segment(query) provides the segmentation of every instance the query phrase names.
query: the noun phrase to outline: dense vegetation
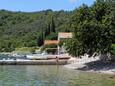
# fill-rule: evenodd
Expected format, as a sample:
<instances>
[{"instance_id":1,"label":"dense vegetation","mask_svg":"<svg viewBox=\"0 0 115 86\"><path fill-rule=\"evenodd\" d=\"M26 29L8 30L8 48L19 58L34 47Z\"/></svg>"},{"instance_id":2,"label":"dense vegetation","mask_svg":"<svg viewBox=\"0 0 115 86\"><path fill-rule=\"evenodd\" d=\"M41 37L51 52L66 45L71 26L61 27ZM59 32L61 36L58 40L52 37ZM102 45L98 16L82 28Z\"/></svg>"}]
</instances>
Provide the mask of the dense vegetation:
<instances>
[{"instance_id":1,"label":"dense vegetation","mask_svg":"<svg viewBox=\"0 0 115 86\"><path fill-rule=\"evenodd\" d=\"M26 47L41 46L43 44L43 40L46 39L57 39L57 32L60 31L69 31L72 29L70 28L69 28L68 24L67 24L69 20L69 16L71 15L71 12L67 12L62 10L60 11L44 10L46 11L34 12L29 13L21 12L13 12L4 10L0 10L0 52L6 52L13 51L15 48Z\"/></svg>"},{"instance_id":2,"label":"dense vegetation","mask_svg":"<svg viewBox=\"0 0 115 86\"><path fill-rule=\"evenodd\" d=\"M41 47L41 51L46 51L48 53L52 54L56 54L57 52L57 46L59 45L55 44L48 44L50 45L45 45Z\"/></svg>"},{"instance_id":3,"label":"dense vegetation","mask_svg":"<svg viewBox=\"0 0 115 86\"><path fill-rule=\"evenodd\" d=\"M113 48L112 44L115 43L115 2L111 2L107 0L98 0L90 7L86 6L88 5L83 5L74 11L74 13L71 19L71 25L74 29L74 38L67 42L67 50L71 55L76 56L84 55L86 53L92 56L94 53L95 52L99 54L115 53L115 49L113 53Z\"/></svg>"},{"instance_id":4,"label":"dense vegetation","mask_svg":"<svg viewBox=\"0 0 115 86\"><path fill-rule=\"evenodd\" d=\"M45 10L46 11L32 12L29 13L25 12L13 12L5 10L0 10L0 52L9 52L15 50L15 48L28 47L40 46L43 44L43 40L46 39L57 39L57 34L59 31L63 31L68 32L73 31L74 35L74 38L67 42L66 46L67 50L71 55L76 56L82 55L86 53L90 54L91 55L95 52L100 53L104 53L111 52L111 49L113 53L114 52L112 49L112 43L114 46L115 42L115 39L114 41L115 35L115 15L114 8L115 4L110 2L108 2L112 0L97 0L92 6L88 7L88 6L83 4L82 6L72 11L62 11L64 10L59 11Z\"/></svg>"}]
</instances>

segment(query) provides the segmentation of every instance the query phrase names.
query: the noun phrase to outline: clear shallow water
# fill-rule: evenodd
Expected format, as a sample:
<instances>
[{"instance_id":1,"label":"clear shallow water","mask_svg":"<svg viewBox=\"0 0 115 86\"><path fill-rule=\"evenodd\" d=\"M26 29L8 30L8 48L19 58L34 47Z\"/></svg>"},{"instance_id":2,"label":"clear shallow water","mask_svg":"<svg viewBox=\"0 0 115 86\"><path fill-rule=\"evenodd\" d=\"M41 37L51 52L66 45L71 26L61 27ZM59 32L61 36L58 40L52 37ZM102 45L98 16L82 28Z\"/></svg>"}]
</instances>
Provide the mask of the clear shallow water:
<instances>
[{"instance_id":1,"label":"clear shallow water","mask_svg":"<svg viewBox=\"0 0 115 86\"><path fill-rule=\"evenodd\" d=\"M4 66L0 66L0 86L115 86L115 78L109 78L113 75L94 74L95 73L77 72L79 71L69 70L67 69L62 66L41 66L33 65L35 66L28 65L30 66L24 65L19 65L15 66L11 65L2 65Z\"/></svg>"}]
</instances>

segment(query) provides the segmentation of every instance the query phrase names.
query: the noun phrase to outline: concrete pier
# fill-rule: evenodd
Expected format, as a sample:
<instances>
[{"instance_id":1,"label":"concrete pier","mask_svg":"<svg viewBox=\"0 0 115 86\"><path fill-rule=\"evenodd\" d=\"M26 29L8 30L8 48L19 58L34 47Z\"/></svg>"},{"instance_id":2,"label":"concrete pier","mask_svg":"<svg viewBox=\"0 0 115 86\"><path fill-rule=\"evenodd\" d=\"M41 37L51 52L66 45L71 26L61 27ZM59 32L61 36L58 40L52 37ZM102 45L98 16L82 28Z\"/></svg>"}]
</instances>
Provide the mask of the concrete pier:
<instances>
[{"instance_id":1,"label":"concrete pier","mask_svg":"<svg viewBox=\"0 0 115 86\"><path fill-rule=\"evenodd\" d=\"M60 60L59 59L58 64L56 60L0 60L0 65L63 65L67 64L67 60Z\"/></svg>"}]
</instances>

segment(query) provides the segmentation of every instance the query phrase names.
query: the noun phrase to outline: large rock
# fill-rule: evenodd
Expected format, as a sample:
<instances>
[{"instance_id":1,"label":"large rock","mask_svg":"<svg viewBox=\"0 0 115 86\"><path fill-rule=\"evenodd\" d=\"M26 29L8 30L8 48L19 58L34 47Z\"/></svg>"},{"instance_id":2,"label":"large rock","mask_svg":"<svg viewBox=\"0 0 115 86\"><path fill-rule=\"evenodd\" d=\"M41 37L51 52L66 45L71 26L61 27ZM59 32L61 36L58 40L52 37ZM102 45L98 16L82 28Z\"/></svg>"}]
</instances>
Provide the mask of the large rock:
<instances>
[{"instance_id":1,"label":"large rock","mask_svg":"<svg viewBox=\"0 0 115 86\"><path fill-rule=\"evenodd\" d=\"M107 54L102 54L100 55L99 56L100 60L105 61L107 61L109 58Z\"/></svg>"},{"instance_id":2,"label":"large rock","mask_svg":"<svg viewBox=\"0 0 115 86\"><path fill-rule=\"evenodd\" d=\"M110 58L111 61L115 61L115 55L111 55Z\"/></svg>"}]
</instances>

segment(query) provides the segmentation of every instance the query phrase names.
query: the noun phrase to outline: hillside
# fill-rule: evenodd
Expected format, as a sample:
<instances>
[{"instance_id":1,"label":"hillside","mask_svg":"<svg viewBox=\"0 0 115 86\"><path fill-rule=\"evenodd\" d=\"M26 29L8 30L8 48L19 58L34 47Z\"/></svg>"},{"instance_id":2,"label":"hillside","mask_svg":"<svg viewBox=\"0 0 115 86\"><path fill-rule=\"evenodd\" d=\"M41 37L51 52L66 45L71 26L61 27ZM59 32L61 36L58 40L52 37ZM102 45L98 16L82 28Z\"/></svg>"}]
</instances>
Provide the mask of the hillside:
<instances>
[{"instance_id":1,"label":"hillside","mask_svg":"<svg viewBox=\"0 0 115 86\"><path fill-rule=\"evenodd\" d=\"M115 4L110 1L102 0L97 0L92 6L88 6L84 4L78 8L72 11L62 11L64 10L59 11L55 11L49 10L51 9L35 12L13 12L5 10L0 10L0 52L7 52L12 51L16 48L27 47L39 46L43 45L43 40L48 39L57 39L57 33L63 31L68 32L73 31L74 35L74 37L70 42L68 46L70 50L70 52L76 54L80 52L82 54L87 51L90 53L92 52L92 53L101 51L101 52L105 53L111 50L113 46L111 45L114 44L115 44L115 39L114 41L115 35L115 15L114 17L115 9L114 4ZM78 46L78 49L75 47ZM70 44L73 43L75 44ZM76 51L74 50L77 49ZM83 50L82 52L80 51ZM77 53L75 52L78 51ZM79 52L78 50L79 48Z\"/></svg>"},{"instance_id":2,"label":"hillside","mask_svg":"<svg viewBox=\"0 0 115 86\"><path fill-rule=\"evenodd\" d=\"M67 23L69 22L69 18L71 14L71 12L67 12L62 10L60 11L53 11L49 9L49 10L42 11L36 12L13 12L5 10L0 10L0 51L11 51L15 49L13 48L20 47L26 47L39 46L43 44L43 39L56 39L57 32L60 31L70 31L71 30L68 25ZM69 27L69 30L68 29Z\"/></svg>"}]
</instances>

